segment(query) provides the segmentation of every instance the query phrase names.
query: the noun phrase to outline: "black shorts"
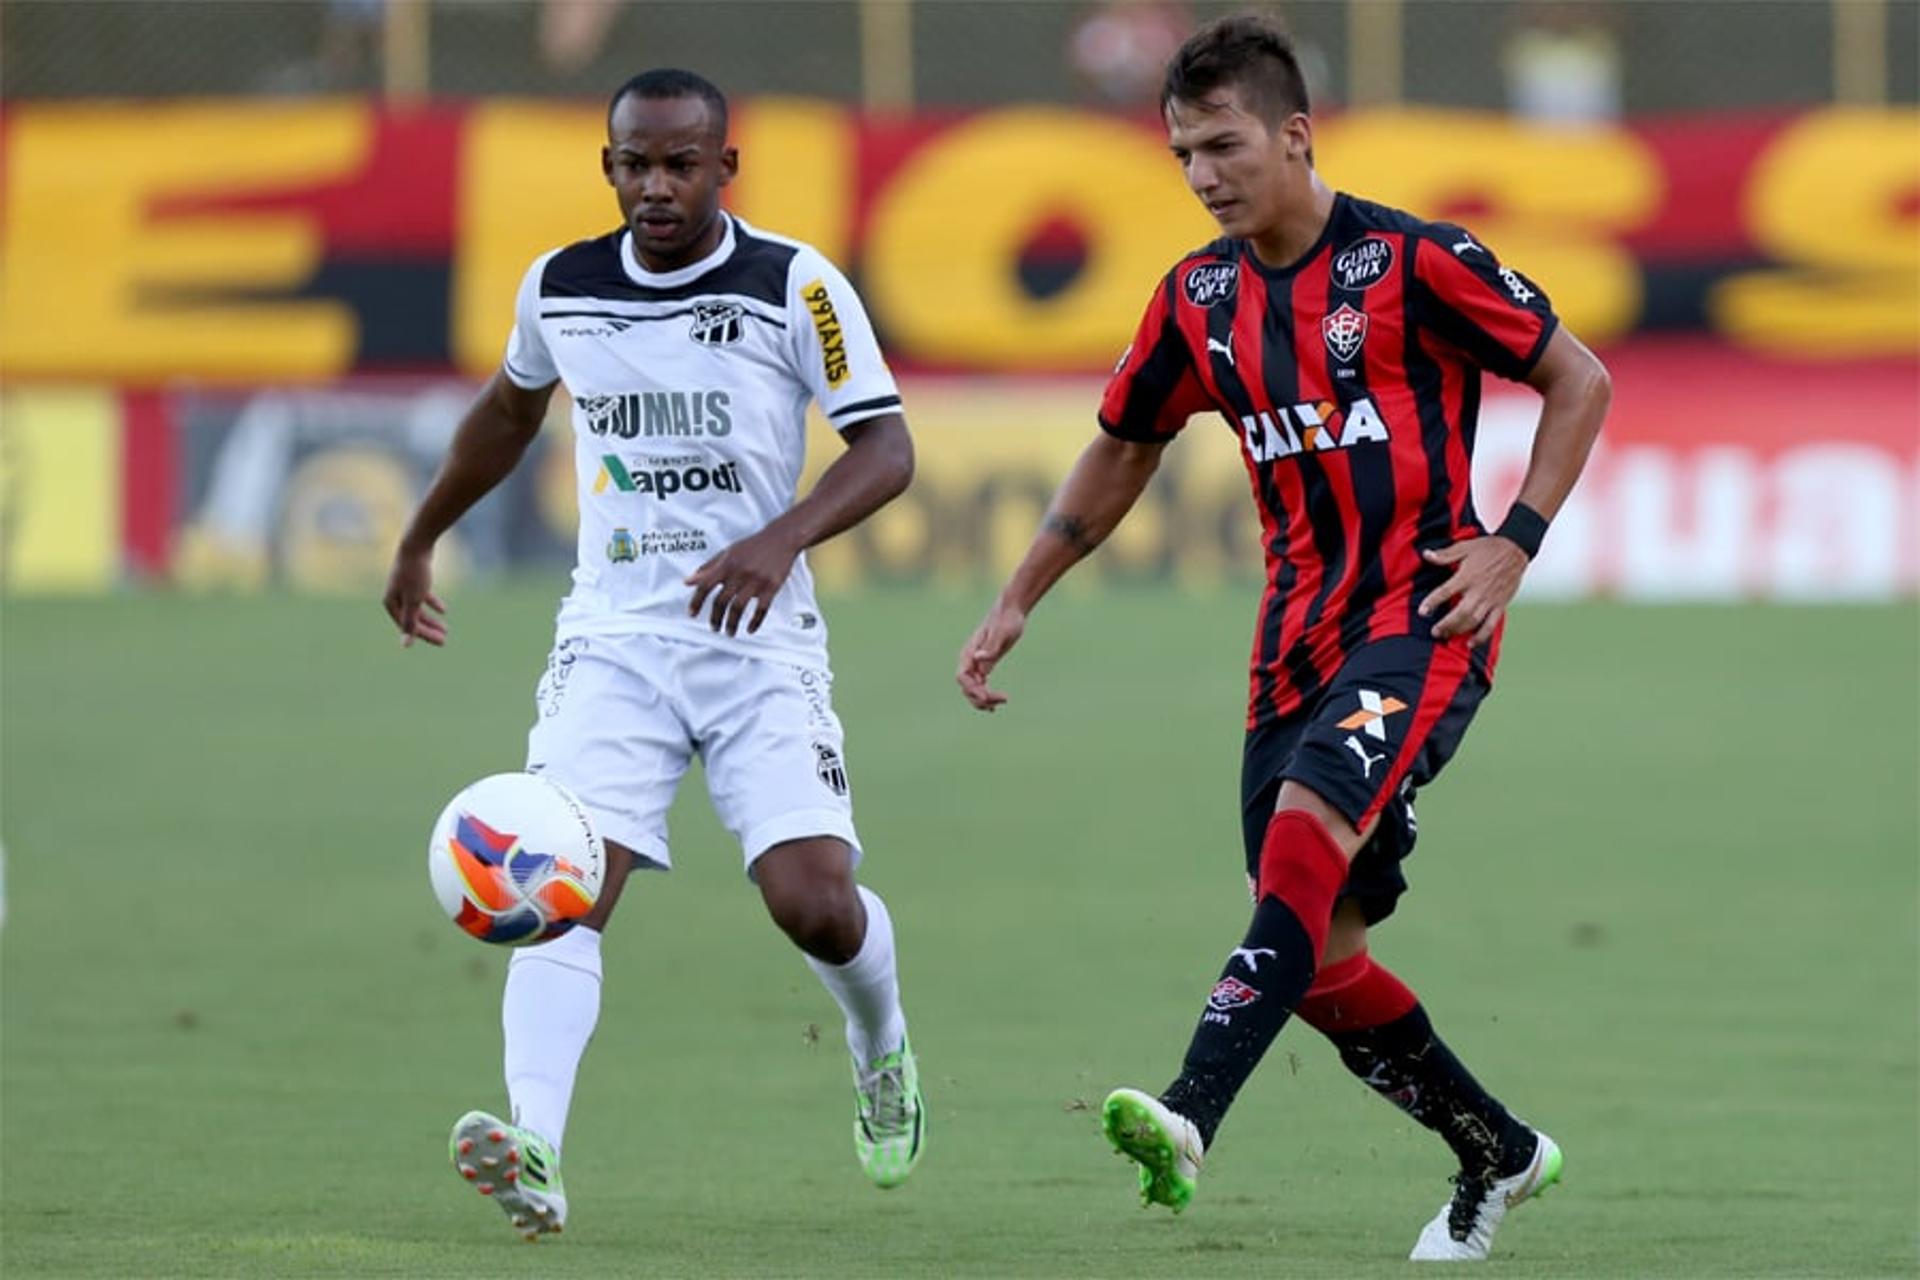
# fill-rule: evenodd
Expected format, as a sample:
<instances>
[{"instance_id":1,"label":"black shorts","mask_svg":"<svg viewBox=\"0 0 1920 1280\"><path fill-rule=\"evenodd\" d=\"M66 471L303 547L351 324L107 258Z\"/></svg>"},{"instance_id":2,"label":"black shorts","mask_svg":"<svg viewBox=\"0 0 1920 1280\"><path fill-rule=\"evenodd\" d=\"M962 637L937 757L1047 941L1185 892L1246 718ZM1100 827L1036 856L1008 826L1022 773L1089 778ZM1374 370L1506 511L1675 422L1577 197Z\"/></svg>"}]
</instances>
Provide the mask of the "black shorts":
<instances>
[{"instance_id":1,"label":"black shorts","mask_svg":"<svg viewBox=\"0 0 1920 1280\"><path fill-rule=\"evenodd\" d=\"M1357 899L1370 925L1390 915L1407 886L1399 863L1411 853L1418 832L1413 807L1415 792L1436 776L1456 750L1490 683L1463 643L1441 643L1409 636L1380 640L1356 650L1314 701L1284 719L1259 725L1248 733L1244 746L1242 780L1243 835L1249 884L1257 884L1262 845L1281 783L1289 778L1313 789L1359 829L1378 816L1378 827L1353 860L1342 896Z\"/></svg>"}]
</instances>

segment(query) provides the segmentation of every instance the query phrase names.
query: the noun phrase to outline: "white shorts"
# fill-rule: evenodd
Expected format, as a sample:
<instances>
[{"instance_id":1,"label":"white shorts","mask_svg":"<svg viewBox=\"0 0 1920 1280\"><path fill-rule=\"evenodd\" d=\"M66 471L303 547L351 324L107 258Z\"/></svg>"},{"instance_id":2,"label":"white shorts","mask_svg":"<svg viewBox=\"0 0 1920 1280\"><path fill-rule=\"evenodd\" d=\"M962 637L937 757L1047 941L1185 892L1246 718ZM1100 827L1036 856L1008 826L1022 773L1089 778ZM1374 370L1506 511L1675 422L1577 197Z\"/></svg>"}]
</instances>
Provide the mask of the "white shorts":
<instances>
[{"instance_id":1,"label":"white shorts","mask_svg":"<svg viewBox=\"0 0 1920 1280\"><path fill-rule=\"evenodd\" d=\"M536 720L529 734L527 769L553 777L580 795L604 839L619 843L659 869L671 868L666 815L680 781L696 751L703 759L714 811L741 844L749 877L756 859L778 843L810 837L835 836L851 846L857 864L861 849L854 830L841 724L831 708L831 671L776 657L754 657L654 634L564 637L557 641L536 691Z\"/></svg>"}]
</instances>

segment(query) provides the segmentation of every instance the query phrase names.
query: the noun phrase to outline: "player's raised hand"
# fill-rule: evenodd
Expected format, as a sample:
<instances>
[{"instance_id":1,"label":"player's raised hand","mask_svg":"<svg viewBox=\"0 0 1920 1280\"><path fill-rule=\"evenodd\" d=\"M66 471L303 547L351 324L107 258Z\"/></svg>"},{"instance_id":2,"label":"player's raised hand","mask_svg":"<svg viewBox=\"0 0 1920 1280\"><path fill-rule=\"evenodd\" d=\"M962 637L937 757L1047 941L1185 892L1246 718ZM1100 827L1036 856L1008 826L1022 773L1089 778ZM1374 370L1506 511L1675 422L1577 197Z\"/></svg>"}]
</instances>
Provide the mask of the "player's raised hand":
<instances>
[{"instance_id":1,"label":"player's raised hand","mask_svg":"<svg viewBox=\"0 0 1920 1280\"><path fill-rule=\"evenodd\" d=\"M710 622L713 630L736 636L745 617L749 633L757 632L790 572L801 548L771 526L722 550L684 579L694 590L687 612L697 618L711 598ZM748 606L753 606L753 613L747 618Z\"/></svg>"},{"instance_id":2,"label":"player's raised hand","mask_svg":"<svg viewBox=\"0 0 1920 1280\"><path fill-rule=\"evenodd\" d=\"M1423 558L1432 564L1452 566L1453 574L1422 601L1417 612L1428 618L1451 601L1451 607L1432 630L1438 640L1471 633L1475 645L1491 639L1519 586L1529 561L1525 551L1504 537L1486 535L1457 542L1447 547L1423 551Z\"/></svg>"},{"instance_id":3,"label":"player's raised hand","mask_svg":"<svg viewBox=\"0 0 1920 1280\"><path fill-rule=\"evenodd\" d=\"M1025 612L1003 602L997 602L962 648L956 679L963 695L974 708L990 712L1008 700L1006 695L990 688L987 683L988 676L1001 658L1017 643L1024 631L1026 620Z\"/></svg>"},{"instance_id":4,"label":"player's raised hand","mask_svg":"<svg viewBox=\"0 0 1920 1280\"><path fill-rule=\"evenodd\" d=\"M403 647L410 647L417 638L437 647L444 646L447 638L446 605L432 590L431 550L410 551L403 547L396 555L383 600L384 607L401 632Z\"/></svg>"}]
</instances>

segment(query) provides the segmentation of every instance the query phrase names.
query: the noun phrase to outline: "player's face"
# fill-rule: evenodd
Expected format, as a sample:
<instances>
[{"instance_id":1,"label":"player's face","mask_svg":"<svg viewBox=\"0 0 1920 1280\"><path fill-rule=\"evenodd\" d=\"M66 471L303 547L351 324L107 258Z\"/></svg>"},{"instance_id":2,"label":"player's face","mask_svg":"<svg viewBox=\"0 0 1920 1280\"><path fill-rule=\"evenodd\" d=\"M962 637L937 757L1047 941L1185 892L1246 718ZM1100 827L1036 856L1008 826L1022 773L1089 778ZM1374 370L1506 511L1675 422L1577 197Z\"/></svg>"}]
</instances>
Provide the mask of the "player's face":
<instances>
[{"instance_id":1,"label":"player's face","mask_svg":"<svg viewBox=\"0 0 1920 1280\"><path fill-rule=\"evenodd\" d=\"M1311 123L1307 116L1294 113L1272 129L1258 114L1247 108L1237 87L1228 86L1200 102L1173 101L1165 112L1170 148L1181 164L1186 180L1228 237L1253 238L1276 223L1301 202L1312 200Z\"/></svg>"},{"instance_id":2,"label":"player's face","mask_svg":"<svg viewBox=\"0 0 1920 1280\"><path fill-rule=\"evenodd\" d=\"M720 193L737 172L737 152L714 130L705 101L696 96L650 100L631 93L614 106L609 122L609 142L603 150L603 171L615 191L622 214L643 264L651 270L670 270L698 259L718 244Z\"/></svg>"}]
</instances>

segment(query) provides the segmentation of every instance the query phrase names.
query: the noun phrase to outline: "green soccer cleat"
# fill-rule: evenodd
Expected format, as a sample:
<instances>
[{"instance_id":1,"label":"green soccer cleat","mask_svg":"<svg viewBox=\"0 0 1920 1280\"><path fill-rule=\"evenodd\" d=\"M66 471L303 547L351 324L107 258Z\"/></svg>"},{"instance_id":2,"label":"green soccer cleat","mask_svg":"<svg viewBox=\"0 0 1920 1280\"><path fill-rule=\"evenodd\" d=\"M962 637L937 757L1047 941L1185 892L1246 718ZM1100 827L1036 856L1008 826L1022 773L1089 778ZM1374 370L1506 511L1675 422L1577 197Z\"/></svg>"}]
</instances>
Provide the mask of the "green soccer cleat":
<instances>
[{"instance_id":1,"label":"green soccer cleat","mask_svg":"<svg viewBox=\"0 0 1920 1280\"><path fill-rule=\"evenodd\" d=\"M1140 1190L1143 1207L1161 1203L1177 1214L1191 1202L1204 1156L1204 1145L1193 1122L1167 1108L1159 1099L1136 1089L1122 1088L1111 1092L1102 1108L1102 1126L1115 1151L1138 1163Z\"/></svg>"},{"instance_id":2,"label":"green soccer cleat","mask_svg":"<svg viewBox=\"0 0 1920 1280\"><path fill-rule=\"evenodd\" d=\"M917 1063L909 1042L904 1037L900 1048L877 1059L864 1068L855 1064L856 1107L854 1138L857 1157L866 1175L882 1190L902 1184L914 1170L924 1145L925 1109L918 1079Z\"/></svg>"},{"instance_id":3,"label":"green soccer cleat","mask_svg":"<svg viewBox=\"0 0 1920 1280\"><path fill-rule=\"evenodd\" d=\"M561 1233L567 1214L567 1202L559 1168L558 1153L540 1135L508 1123L484 1111L475 1110L459 1118L451 1133L449 1151L454 1168L483 1196L493 1199L507 1216L514 1229L527 1241L537 1240L540 1235Z\"/></svg>"}]
</instances>

